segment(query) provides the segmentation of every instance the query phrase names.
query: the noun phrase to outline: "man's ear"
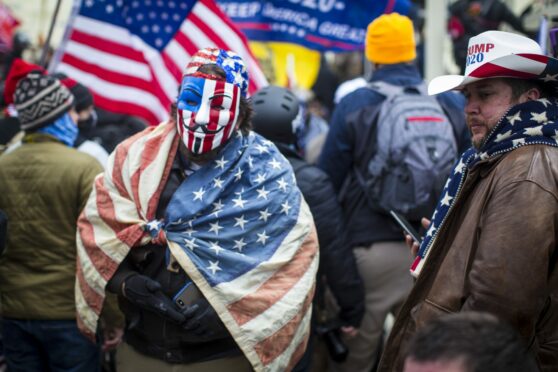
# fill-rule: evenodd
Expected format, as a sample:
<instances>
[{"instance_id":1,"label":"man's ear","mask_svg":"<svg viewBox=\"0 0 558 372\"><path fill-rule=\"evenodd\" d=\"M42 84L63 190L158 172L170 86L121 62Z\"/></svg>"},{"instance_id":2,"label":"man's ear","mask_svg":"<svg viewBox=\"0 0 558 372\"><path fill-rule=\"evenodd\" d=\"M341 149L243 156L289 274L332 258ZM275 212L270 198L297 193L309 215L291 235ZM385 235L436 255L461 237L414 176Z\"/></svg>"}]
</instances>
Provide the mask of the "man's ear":
<instances>
[{"instance_id":1,"label":"man's ear","mask_svg":"<svg viewBox=\"0 0 558 372\"><path fill-rule=\"evenodd\" d=\"M539 89L537 88L531 88L525 93L526 95L527 100L531 101L532 100L536 100L540 98L541 97L541 93Z\"/></svg>"}]
</instances>

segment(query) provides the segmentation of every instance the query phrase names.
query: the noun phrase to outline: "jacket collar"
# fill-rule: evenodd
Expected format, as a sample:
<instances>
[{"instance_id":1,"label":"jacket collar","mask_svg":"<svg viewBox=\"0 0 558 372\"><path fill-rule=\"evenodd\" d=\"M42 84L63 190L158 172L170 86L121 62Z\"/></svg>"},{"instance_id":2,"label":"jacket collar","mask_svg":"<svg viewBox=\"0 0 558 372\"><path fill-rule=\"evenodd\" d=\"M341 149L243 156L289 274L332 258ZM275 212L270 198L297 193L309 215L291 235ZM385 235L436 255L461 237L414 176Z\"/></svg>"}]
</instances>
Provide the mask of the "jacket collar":
<instances>
[{"instance_id":1,"label":"jacket collar","mask_svg":"<svg viewBox=\"0 0 558 372\"><path fill-rule=\"evenodd\" d=\"M23 143L44 143L48 142L59 143L63 144L60 140L53 136L45 133L33 132L25 135L22 140Z\"/></svg>"},{"instance_id":2,"label":"jacket collar","mask_svg":"<svg viewBox=\"0 0 558 372\"><path fill-rule=\"evenodd\" d=\"M384 65L379 69L374 71L369 81L371 82L378 81L383 81L395 85L417 85L423 82L423 80L416 66L412 64L402 63L403 64Z\"/></svg>"}]
</instances>

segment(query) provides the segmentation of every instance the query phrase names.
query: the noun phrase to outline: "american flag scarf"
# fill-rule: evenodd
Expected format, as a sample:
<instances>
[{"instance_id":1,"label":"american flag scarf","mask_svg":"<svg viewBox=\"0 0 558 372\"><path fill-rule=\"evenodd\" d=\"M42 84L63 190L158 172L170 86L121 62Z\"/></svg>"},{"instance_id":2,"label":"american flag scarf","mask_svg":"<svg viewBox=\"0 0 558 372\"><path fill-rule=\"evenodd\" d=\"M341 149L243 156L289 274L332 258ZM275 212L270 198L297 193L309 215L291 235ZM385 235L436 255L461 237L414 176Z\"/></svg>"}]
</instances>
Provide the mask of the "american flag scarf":
<instances>
[{"instance_id":1,"label":"american flag scarf","mask_svg":"<svg viewBox=\"0 0 558 372\"><path fill-rule=\"evenodd\" d=\"M522 146L540 144L558 147L558 122L558 106L556 101L551 102L545 98L513 106L501 119L487 137L485 144L478 150L471 148L464 152L449 176L432 217L430 226L420 246L418 254L413 263L410 270L413 277L418 277L427 260L429 253L436 248L438 233L443 227L444 223L451 217L453 206L461 195L461 191L469 170L478 162L513 150Z\"/></svg>"},{"instance_id":2,"label":"american flag scarf","mask_svg":"<svg viewBox=\"0 0 558 372\"><path fill-rule=\"evenodd\" d=\"M152 242L167 242L169 251L204 294L256 371L290 370L304 353L309 333L311 307L318 261L317 238L311 214L296 185L292 168L272 143L253 133L234 136L215 159L190 175L177 189L167 208L164 221L155 221L154 217L160 194L167 179L179 141L175 124L168 123L157 127L149 128L121 144L110 157L106 173L97 177L87 204L78 222L78 247L76 299L78 325L85 334L93 339L104 299L106 284L131 249Z\"/></svg>"}]
</instances>

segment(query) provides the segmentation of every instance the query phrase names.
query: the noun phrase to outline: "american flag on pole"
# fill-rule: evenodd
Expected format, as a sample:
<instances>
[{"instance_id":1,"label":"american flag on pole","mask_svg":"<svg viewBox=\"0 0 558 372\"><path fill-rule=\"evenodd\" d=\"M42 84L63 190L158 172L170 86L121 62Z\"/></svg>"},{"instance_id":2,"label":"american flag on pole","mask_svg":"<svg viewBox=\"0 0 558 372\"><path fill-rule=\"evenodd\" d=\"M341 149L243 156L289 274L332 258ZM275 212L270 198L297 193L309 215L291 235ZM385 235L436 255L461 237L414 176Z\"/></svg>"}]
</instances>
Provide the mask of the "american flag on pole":
<instances>
[{"instance_id":1,"label":"american flag on pole","mask_svg":"<svg viewBox=\"0 0 558 372\"><path fill-rule=\"evenodd\" d=\"M256 371L289 371L304 353L309 335L311 308L318 262L317 238L311 214L296 184L292 168L272 143L253 133L246 135L235 134L217 157L189 176L174 193L162 222L154 219L159 197L174 159L179 139L175 124L171 122L144 131L120 144L110 158L106 172L97 178L87 204L78 222L78 252L76 294L77 321L80 329L90 337L94 336L105 295L104 288L129 250L152 241L167 241L170 257L179 263L211 304Z\"/></svg>"},{"instance_id":2,"label":"american flag on pole","mask_svg":"<svg viewBox=\"0 0 558 372\"><path fill-rule=\"evenodd\" d=\"M4 4L0 3L0 51L6 53L11 50L13 42L13 36L15 28L20 25L20 21L16 18L14 16L10 8Z\"/></svg>"},{"instance_id":3,"label":"american flag on pole","mask_svg":"<svg viewBox=\"0 0 558 372\"><path fill-rule=\"evenodd\" d=\"M266 85L267 81L249 47L245 37L220 10L213 0L87 0L81 1L77 0L62 43L55 56L49 70L54 72L62 72L91 89L97 106L111 111L139 116L154 125L164 121L168 116L170 103L175 101L178 87L186 64L195 52L206 47L215 47L236 52L246 61L250 78L249 92L253 92Z\"/></svg>"}]
</instances>

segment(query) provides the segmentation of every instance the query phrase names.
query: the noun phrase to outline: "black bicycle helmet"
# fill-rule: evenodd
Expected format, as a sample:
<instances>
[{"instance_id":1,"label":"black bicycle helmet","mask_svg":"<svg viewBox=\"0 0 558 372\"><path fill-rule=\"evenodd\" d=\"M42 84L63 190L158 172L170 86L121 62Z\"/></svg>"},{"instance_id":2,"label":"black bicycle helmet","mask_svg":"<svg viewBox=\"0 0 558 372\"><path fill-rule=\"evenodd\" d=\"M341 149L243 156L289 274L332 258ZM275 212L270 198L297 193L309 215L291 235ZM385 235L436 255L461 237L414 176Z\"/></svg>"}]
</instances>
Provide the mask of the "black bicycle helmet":
<instances>
[{"instance_id":1,"label":"black bicycle helmet","mask_svg":"<svg viewBox=\"0 0 558 372\"><path fill-rule=\"evenodd\" d=\"M279 142L289 144L296 142L296 136L294 131L293 122L299 111L299 101L293 92L288 89L277 86L270 85L259 90L252 96L252 100L254 111L252 122L254 130L272 142Z\"/></svg>"}]
</instances>

